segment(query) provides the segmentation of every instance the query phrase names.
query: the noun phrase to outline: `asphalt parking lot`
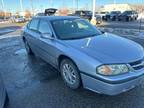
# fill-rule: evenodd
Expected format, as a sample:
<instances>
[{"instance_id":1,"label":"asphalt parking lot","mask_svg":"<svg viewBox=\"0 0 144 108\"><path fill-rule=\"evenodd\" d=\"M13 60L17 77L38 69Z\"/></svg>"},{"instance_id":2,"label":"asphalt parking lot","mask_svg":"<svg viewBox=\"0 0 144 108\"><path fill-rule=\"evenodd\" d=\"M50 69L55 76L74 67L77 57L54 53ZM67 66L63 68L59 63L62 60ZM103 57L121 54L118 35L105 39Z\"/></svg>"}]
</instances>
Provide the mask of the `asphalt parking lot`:
<instances>
[{"instance_id":1,"label":"asphalt parking lot","mask_svg":"<svg viewBox=\"0 0 144 108\"><path fill-rule=\"evenodd\" d=\"M19 34L19 30L17 31L2 35L0 35L0 71L2 75L3 80L7 90L9 98L8 108L70 108L124 108L143 108L144 104L144 81L141 81L141 85L134 89L125 93L115 96L109 96L95 93L85 89L81 88L80 89L75 91L70 89L65 86L60 75L58 71L48 64L39 58L37 58L33 56L27 56L23 43ZM136 37L128 37L130 36L126 37L139 43L143 46L144 46L144 40Z\"/></svg>"},{"instance_id":2,"label":"asphalt parking lot","mask_svg":"<svg viewBox=\"0 0 144 108\"><path fill-rule=\"evenodd\" d=\"M105 22L101 25L100 26L102 27L113 28L117 28L130 29L128 28L133 29L140 29L144 30L144 20L140 20L142 21L139 20L137 21L133 21L129 22L123 21L125 22L121 21L111 21Z\"/></svg>"}]
</instances>

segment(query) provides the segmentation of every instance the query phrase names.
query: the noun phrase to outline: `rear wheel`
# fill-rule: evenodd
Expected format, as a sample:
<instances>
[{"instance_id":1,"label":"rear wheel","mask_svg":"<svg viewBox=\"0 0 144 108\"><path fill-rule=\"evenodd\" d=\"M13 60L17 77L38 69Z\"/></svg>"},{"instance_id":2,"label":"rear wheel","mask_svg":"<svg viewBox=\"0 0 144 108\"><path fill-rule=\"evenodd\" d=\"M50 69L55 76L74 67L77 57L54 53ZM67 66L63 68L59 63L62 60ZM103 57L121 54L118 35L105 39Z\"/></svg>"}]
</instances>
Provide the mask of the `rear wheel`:
<instances>
[{"instance_id":1,"label":"rear wheel","mask_svg":"<svg viewBox=\"0 0 144 108\"><path fill-rule=\"evenodd\" d=\"M81 80L78 68L77 67L71 60L67 59L63 59L60 64L60 71L63 79L65 83L68 87L72 89L76 89L80 87L81 83Z\"/></svg>"},{"instance_id":2,"label":"rear wheel","mask_svg":"<svg viewBox=\"0 0 144 108\"><path fill-rule=\"evenodd\" d=\"M25 47L27 52L29 55L33 55L33 53L27 41L25 39L24 41Z\"/></svg>"}]
</instances>

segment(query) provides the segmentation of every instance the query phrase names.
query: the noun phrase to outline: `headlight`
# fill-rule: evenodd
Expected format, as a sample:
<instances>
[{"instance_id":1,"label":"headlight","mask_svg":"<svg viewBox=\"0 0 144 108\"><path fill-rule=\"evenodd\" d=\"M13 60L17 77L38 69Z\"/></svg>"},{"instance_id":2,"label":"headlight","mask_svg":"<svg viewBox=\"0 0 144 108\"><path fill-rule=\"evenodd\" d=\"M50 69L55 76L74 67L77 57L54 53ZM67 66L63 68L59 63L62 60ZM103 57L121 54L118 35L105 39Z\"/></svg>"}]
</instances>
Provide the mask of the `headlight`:
<instances>
[{"instance_id":1,"label":"headlight","mask_svg":"<svg viewBox=\"0 0 144 108\"><path fill-rule=\"evenodd\" d=\"M122 64L114 64L112 65L102 65L100 66L96 69L97 73L101 74L102 75L116 75L128 72L129 70L127 66L128 65Z\"/></svg>"}]
</instances>

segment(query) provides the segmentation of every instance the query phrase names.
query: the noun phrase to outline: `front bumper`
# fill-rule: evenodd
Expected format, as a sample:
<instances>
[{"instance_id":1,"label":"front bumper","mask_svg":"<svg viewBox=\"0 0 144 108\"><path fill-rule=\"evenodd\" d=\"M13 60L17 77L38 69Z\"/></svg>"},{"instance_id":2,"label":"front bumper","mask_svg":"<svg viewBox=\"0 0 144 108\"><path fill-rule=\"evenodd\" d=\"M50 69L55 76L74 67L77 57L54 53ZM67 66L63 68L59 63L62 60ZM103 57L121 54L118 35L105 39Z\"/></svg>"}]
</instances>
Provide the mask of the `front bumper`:
<instances>
[{"instance_id":1,"label":"front bumper","mask_svg":"<svg viewBox=\"0 0 144 108\"><path fill-rule=\"evenodd\" d=\"M112 95L116 95L127 91L135 87L140 84L140 83L144 77L144 75L141 76L131 80L125 82L114 84L102 81L98 79L92 77L88 75L81 73L82 82L84 87L85 88L90 90L101 94Z\"/></svg>"}]
</instances>

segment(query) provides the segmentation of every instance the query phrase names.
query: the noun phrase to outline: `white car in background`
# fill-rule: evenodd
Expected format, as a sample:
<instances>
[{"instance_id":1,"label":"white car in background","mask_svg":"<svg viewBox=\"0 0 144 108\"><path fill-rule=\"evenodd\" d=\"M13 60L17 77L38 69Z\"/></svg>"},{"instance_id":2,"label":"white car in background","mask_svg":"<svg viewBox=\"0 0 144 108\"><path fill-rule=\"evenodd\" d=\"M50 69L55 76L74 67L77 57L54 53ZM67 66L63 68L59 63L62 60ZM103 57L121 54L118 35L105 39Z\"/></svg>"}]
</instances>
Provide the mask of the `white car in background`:
<instances>
[{"instance_id":1,"label":"white car in background","mask_svg":"<svg viewBox=\"0 0 144 108\"><path fill-rule=\"evenodd\" d=\"M16 23L20 23L25 22L25 18L16 18L15 21Z\"/></svg>"},{"instance_id":2,"label":"white car in background","mask_svg":"<svg viewBox=\"0 0 144 108\"><path fill-rule=\"evenodd\" d=\"M10 19L11 22L13 23L17 22L15 23L21 23L26 21L25 17L21 16L12 16Z\"/></svg>"},{"instance_id":3,"label":"white car in background","mask_svg":"<svg viewBox=\"0 0 144 108\"><path fill-rule=\"evenodd\" d=\"M141 20L142 19L144 23L144 12L143 12L139 14L138 13L138 17L137 20Z\"/></svg>"}]
</instances>

